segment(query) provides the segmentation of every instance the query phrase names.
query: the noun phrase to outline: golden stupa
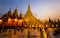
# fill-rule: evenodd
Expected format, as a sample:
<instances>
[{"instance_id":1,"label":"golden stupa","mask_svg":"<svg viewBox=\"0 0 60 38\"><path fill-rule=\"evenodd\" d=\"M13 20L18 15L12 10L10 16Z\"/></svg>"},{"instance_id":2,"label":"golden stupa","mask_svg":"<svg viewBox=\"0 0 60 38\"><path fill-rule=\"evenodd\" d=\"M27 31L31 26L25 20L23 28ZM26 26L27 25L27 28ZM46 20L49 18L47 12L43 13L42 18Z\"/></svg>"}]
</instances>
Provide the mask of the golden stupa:
<instances>
[{"instance_id":1,"label":"golden stupa","mask_svg":"<svg viewBox=\"0 0 60 38\"><path fill-rule=\"evenodd\" d=\"M30 23L34 23L33 24L38 22L39 20L34 17L32 13L30 8L30 4L28 4L28 8L26 13L24 17L25 20Z\"/></svg>"}]
</instances>

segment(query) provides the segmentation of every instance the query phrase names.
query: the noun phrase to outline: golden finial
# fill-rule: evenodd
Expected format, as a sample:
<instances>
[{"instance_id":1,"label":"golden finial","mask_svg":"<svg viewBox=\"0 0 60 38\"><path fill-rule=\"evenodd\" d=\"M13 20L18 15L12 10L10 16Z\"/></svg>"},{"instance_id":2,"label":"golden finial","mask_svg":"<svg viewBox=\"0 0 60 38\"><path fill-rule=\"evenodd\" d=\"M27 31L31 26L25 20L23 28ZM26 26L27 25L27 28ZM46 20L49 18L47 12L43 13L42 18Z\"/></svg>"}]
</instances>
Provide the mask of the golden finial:
<instances>
[{"instance_id":1,"label":"golden finial","mask_svg":"<svg viewBox=\"0 0 60 38\"><path fill-rule=\"evenodd\" d=\"M30 10L30 3L28 3L28 10Z\"/></svg>"}]
</instances>

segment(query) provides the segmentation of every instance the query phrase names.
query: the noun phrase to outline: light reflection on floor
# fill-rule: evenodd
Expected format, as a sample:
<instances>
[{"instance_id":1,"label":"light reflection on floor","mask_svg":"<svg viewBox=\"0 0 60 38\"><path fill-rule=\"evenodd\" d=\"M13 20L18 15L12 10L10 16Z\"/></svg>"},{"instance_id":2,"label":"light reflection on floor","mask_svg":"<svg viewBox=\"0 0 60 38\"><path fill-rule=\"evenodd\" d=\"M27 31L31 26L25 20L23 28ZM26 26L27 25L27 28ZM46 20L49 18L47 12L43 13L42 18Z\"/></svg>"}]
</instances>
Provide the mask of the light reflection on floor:
<instances>
[{"instance_id":1,"label":"light reflection on floor","mask_svg":"<svg viewBox=\"0 0 60 38\"><path fill-rule=\"evenodd\" d=\"M53 33L54 31L53 30L55 29L49 28L48 29L46 32L45 29L42 28L42 31L35 29L36 30L32 30L30 27L29 29L27 28L22 31L20 30L18 31L15 29L8 29L7 32L2 32L1 30L0 37L1 38L60 38L60 34L59 36L54 36ZM8 31L10 30L10 32Z\"/></svg>"}]
</instances>

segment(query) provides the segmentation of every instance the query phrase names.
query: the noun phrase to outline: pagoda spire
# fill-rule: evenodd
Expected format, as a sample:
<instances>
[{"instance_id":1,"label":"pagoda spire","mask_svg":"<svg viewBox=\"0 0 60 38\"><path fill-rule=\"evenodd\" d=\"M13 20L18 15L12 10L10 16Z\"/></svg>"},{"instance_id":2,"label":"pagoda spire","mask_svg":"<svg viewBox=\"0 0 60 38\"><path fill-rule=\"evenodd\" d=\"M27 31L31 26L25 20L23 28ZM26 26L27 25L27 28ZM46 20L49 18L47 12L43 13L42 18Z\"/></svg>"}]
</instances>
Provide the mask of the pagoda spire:
<instances>
[{"instance_id":1,"label":"pagoda spire","mask_svg":"<svg viewBox=\"0 0 60 38\"><path fill-rule=\"evenodd\" d=\"M28 10L32 10L30 8L30 2L28 5Z\"/></svg>"},{"instance_id":2,"label":"pagoda spire","mask_svg":"<svg viewBox=\"0 0 60 38\"><path fill-rule=\"evenodd\" d=\"M51 22L51 18L49 16L49 22Z\"/></svg>"},{"instance_id":3,"label":"pagoda spire","mask_svg":"<svg viewBox=\"0 0 60 38\"><path fill-rule=\"evenodd\" d=\"M13 14L14 18L17 18L18 16L17 6L16 5L16 9L15 9Z\"/></svg>"},{"instance_id":4,"label":"pagoda spire","mask_svg":"<svg viewBox=\"0 0 60 38\"><path fill-rule=\"evenodd\" d=\"M16 13L17 11L17 5L15 11Z\"/></svg>"},{"instance_id":5,"label":"pagoda spire","mask_svg":"<svg viewBox=\"0 0 60 38\"><path fill-rule=\"evenodd\" d=\"M27 13L26 11L25 17L28 16L33 16L32 11L31 13L30 2L28 5Z\"/></svg>"},{"instance_id":6,"label":"pagoda spire","mask_svg":"<svg viewBox=\"0 0 60 38\"><path fill-rule=\"evenodd\" d=\"M7 13L3 13L5 14L1 17L3 18L7 18Z\"/></svg>"},{"instance_id":7,"label":"pagoda spire","mask_svg":"<svg viewBox=\"0 0 60 38\"><path fill-rule=\"evenodd\" d=\"M21 10L19 17L22 17L22 12Z\"/></svg>"},{"instance_id":8,"label":"pagoda spire","mask_svg":"<svg viewBox=\"0 0 60 38\"><path fill-rule=\"evenodd\" d=\"M10 10L11 12L11 7Z\"/></svg>"},{"instance_id":9,"label":"pagoda spire","mask_svg":"<svg viewBox=\"0 0 60 38\"><path fill-rule=\"evenodd\" d=\"M17 7L16 5L16 9L17 11Z\"/></svg>"},{"instance_id":10,"label":"pagoda spire","mask_svg":"<svg viewBox=\"0 0 60 38\"><path fill-rule=\"evenodd\" d=\"M12 15L12 13L11 8L10 8L7 14L10 18Z\"/></svg>"}]
</instances>

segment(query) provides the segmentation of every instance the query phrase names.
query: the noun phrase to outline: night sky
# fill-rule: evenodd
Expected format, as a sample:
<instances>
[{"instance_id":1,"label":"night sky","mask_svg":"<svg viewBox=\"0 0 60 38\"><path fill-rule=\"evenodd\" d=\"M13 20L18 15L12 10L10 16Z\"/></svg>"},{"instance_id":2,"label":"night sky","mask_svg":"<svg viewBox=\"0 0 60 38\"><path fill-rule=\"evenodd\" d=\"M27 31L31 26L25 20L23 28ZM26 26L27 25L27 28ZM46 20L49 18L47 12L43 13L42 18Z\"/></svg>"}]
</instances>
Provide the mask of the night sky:
<instances>
[{"instance_id":1,"label":"night sky","mask_svg":"<svg viewBox=\"0 0 60 38\"><path fill-rule=\"evenodd\" d=\"M60 18L60 1L58 0L0 0L0 18L5 12L6 14L11 7L12 9L12 13L16 8L17 5L18 11L19 14L22 10L23 16L26 12L28 7L28 3L30 3L32 14L33 12L33 15L39 19L43 18L41 17L47 18L51 17L52 19L56 18L54 19Z\"/></svg>"}]
</instances>

